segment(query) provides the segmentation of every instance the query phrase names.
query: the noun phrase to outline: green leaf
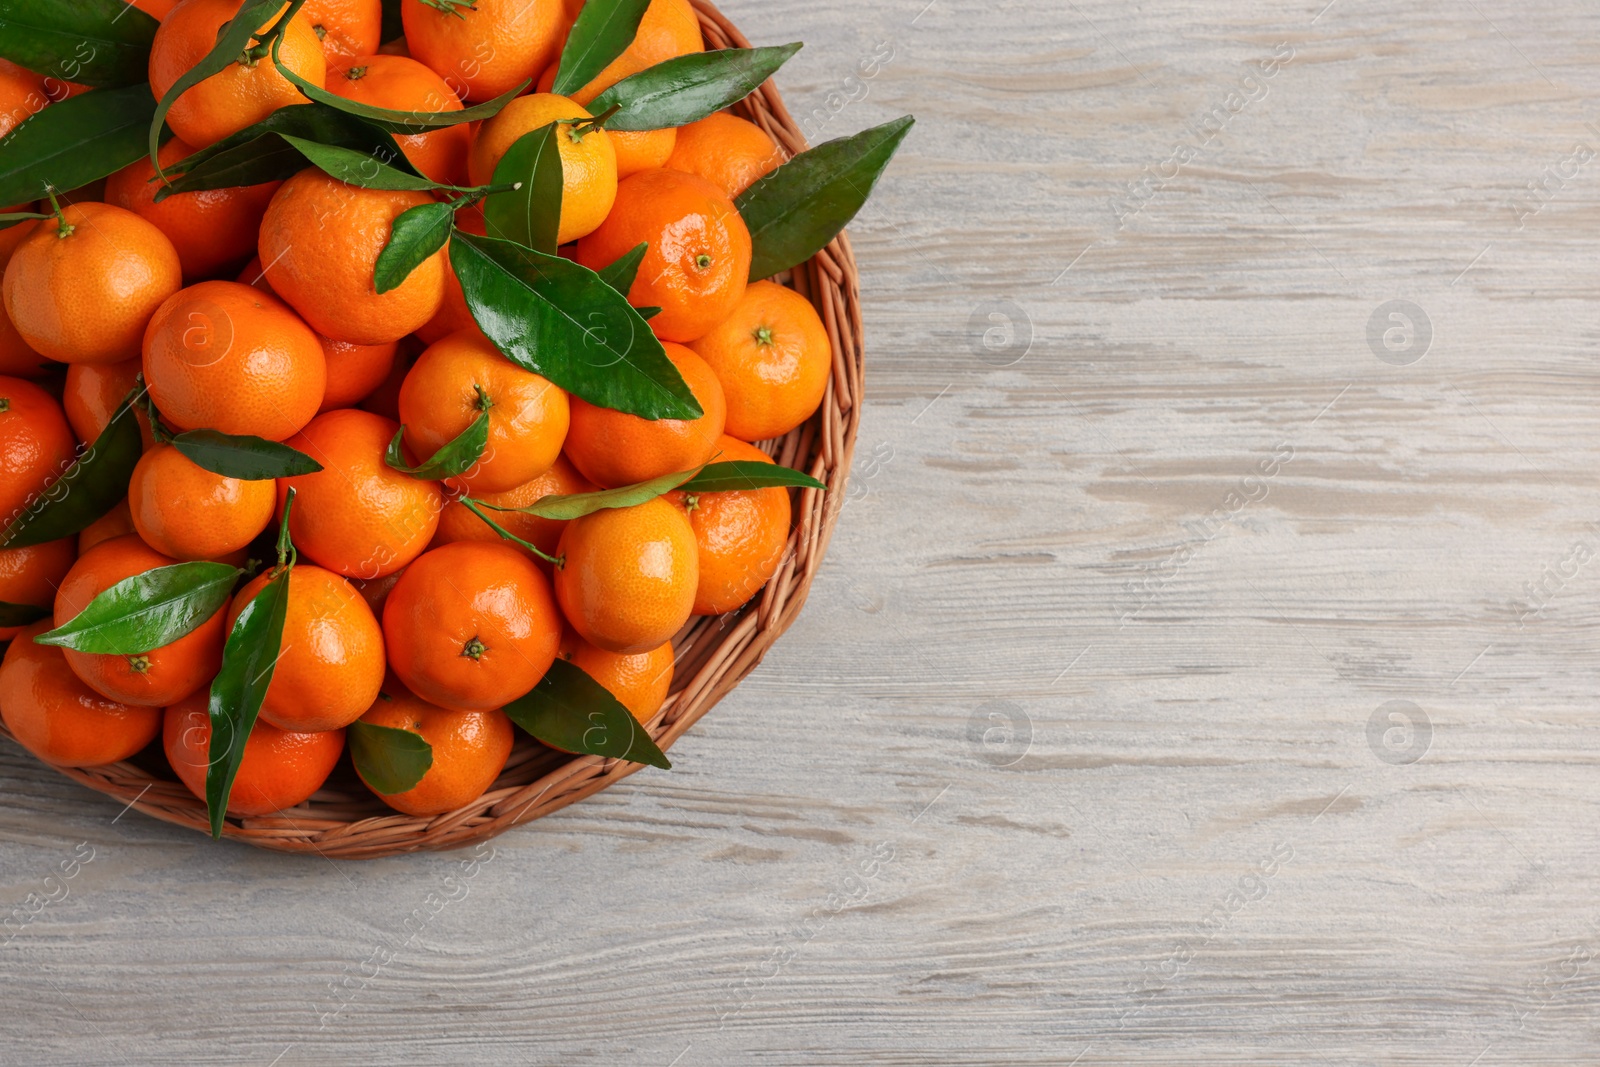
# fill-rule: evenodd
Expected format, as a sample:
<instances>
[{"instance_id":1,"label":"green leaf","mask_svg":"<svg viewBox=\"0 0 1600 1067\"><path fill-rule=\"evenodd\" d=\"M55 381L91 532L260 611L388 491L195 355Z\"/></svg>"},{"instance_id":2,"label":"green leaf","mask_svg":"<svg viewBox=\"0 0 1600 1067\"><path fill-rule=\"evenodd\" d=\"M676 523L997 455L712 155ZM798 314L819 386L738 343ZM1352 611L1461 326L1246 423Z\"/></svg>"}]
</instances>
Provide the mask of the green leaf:
<instances>
[{"instance_id":1,"label":"green leaf","mask_svg":"<svg viewBox=\"0 0 1600 1067\"><path fill-rule=\"evenodd\" d=\"M827 490L826 484L805 473L788 467L756 460L711 463L681 487L687 492L711 492L747 490L769 487L801 487Z\"/></svg>"},{"instance_id":2,"label":"green leaf","mask_svg":"<svg viewBox=\"0 0 1600 1067\"><path fill-rule=\"evenodd\" d=\"M750 280L763 279L807 260L828 244L859 211L915 120L909 115L891 122L819 146L792 159L756 182L735 201L750 231L754 251Z\"/></svg>"},{"instance_id":3,"label":"green leaf","mask_svg":"<svg viewBox=\"0 0 1600 1067\"><path fill-rule=\"evenodd\" d=\"M630 291L644 257L648 251L649 243L640 243L613 263L598 272L601 279L624 296Z\"/></svg>"},{"instance_id":4,"label":"green leaf","mask_svg":"<svg viewBox=\"0 0 1600 1067\"><path fill-rule=\"evenodd\" d=\"M373 284L377 293L383 294L399 287L415 269L441 248L449 238L454 220L454 209L450 203L434 202L408 209L394 220L389 241L376 259Z\"/></svg>"},{"instance_id":5,"label":"green leaf","mask_svg":"<svg viewBox=\"0 0 1600 1067\"><path fill-rule=\"evenodd\" d=\"M438 188L437 184L428 179L391 166L364 152L320 143L289 134L279 134L281 138L313 164L329 175L348 184L369 189L428 192Z\"/></svg>"},{"instance_id":6,"label":"green leaf","mask_svg":"<svg viewBox=\"0 0 1600 1067\"><path fill-rule=\"evenodd\" d=\"M52 612L50 607L4 602L0 602L0 626L9 627L17 627L26 626L50 616Z\"/></svg>"},{"instance_id":7,"label":"green leaf","mask_svg":"<svg viewBox=\"0 0 1600 1067\"><path fill-rule=\"evenodd\" d=\"M588 0L577 16L559 60L558 69L551 91L558 95L569 96L586 85L626 51L634 40L650 0Z\"/></svg>"},{"instance_id":8,"label":"green leaf","mask_svg":"<svg viewBox=\"0 0 1600 1067\"><path fill-rule=\"evenodd\" d=\"M75 189L106 176L138 160L145 153L146 131L156 106L147 83L120 88L95 90L51 105L21 123L10 135L0 142L0 206L41 199L47 186L59 189Z\"/></svg>"},{"instance_id":9,"label":"green leaf","mask_svg":"<svg viewBox=\"0 0 1600 1067\"><path fill-rule=\"evenodd\" d=\"M95 442L75 459L65 472L26 505L0 535L0 548L16 548L40 544L77 534L115 507L127 494L131 473L142 453L142 439L132 403L144 392L140 387L125 398Z\"/></svg>"},{"instance_id":10,"label":"green leaf","mask_svg":"<svg viewBox=\"0 0 1600 1067\"><path fill-rule=\"evenodd\" d=\"M602 510L638 506L684 485L696 476L697 472L692 470L673 473L644 482L613 489L579 494L555 494L544 496L530 505L514 508L498 506L482 501L475 501L478 505L500 512L517 512L553 520L568 521Z\"/></svg>"},{"instance_id":11,"label":"green leaf","mask_svg":"<svg viewBox=\"0 0 1600 1067\"><path fill-rule=\"evenodd\" d=\"M392 795L408 791L419 783L433 764L432 746L420 735L406 730L372 724L358 720L348 725L346 736L354 765L367 785L379 794Z\"/></svg>"},{"instance_id":12,"label":"green leaf","mask_svg":"<svg viewBox=\"0 0 1600 1067\"><path fill-rule=\"evenodd\" d=\"M283 0L244 0L236 15L219 30L215 45L201 61L182 75L160 99L150 120L147 142L147 154L155 161L165 117L178 98L191 87L221 72L240 59L261 26L273 20ZM293 0L290 13L298 10L305 0Z\"/></svg>"},{"instance_id":13,"label":"green leaf","mask_svg":"<svg viewBox=\"0 0 1600 1067\"><path fill-rule=\"evenodd\" d=\"M28 221L52 218L50 214L23 211L23 212L0 213L0 230L6 229L24 222Z\"/></svg>"},{"instance_id":14,"label":"green leaf","mask_svg":"<svg viewBox=\"0 0 1600 1067\"><path fill-rule=\"evenodd\" d=\"M489 423L489 410L485 408L457 437L437 450L429 459L414 467L406 465L403 449L404 427L392 438L385 455L385 462L392 468L419 480L441 480L463 474L478 463L487 447ZM478 393L483 396L481 386Z\"/></svg>"},{"instance_id":15,"label":"green leaf","mask_svg":"<svg viewBox=\"0 0 1600 1067\"><path fill-rule=\"evenodd\" d=\"M245 480L267 480L316 473L324 468L315 459L285 444L247 435L231 435L213 430L197 430L178 434L172 442L179 452L203 469L226 477Z\"/></svg>"},{"instance_id":16,"label":"green leaf","mask_svg":"<svg viewBox=\"0 0 1600 1067\"><path fill-rule=\"evenodd\" d=\"M74 649L81 652L117 655L139 655L168 645L199 628L227 603L242 569L217 562L190 562L155 568L117 582L99 594L80 613L66 623L35 638L37 643Z\"/></svg>"},{"instance_id":17,"label":"green leaf","mask_svg":"<svg viewBox=\"0 0 1600 1067\"><path fill-rule=\"evenodd\" d=\"M304 79L281 62L278 55L280 37L273 47L273 60L279 72L311 100L362 119L390 133L414 134L489 119L531 85L531 79L494 99L472 107L448 111L429 112L381 108L351 100L328 91ZM329 70L329 77L345 75Z\"/></svg>"},{"instance_id":18,"label":"green leaf","mask_svg":"<svg viewBox=\"0 0 1600 1067\"><path fill-rule=\"evenodd\" d=\"M704 412L642 317L624 297L593 272L573 262L506 242L458 232L450 247L452 263L476 323L507 358L589 402L649 419L694 419Z\"/></svg>"},{"instance_id":19,"label":"green leaf","mask_svg":"<svg viewBox=\"0 0 1600 1067\"><path fill-rule=\"evenodd\" d=\"M490 236L509 241L546 253L556 252L562 204L564 178L557 139L558 123L552 123L524 135L512 144L496 167L493 177L494 185L520 185L514 189L489 195L483 203L486 228Z\"/></svg>"},{"instance_id":20,"label":"green leaf","mask_svg":"<svg viewBox=\"0 0 1600 1067\"><path fill-rule=\"evenodd\" d=\"M178 193L252 185L284 180L307 168L305 156L283 139L285 135L348 149L410 173L416 173L391 136L352 116L315 103L282 107L261 121L167 167L170 186L157 191L157 201Z\"/></svg>"},{"instance_id":21,"label":"green leaf","mask_svg":"<svg viewBox=\"0 0 1600 1067\"><path fill-rule=\"evenodd\" d=\"M588 107L597 116L615 105L620 110L604 123L607 129L622 131L643 131L686 125L743 100L802 48L801 42L787 45L749 49L732 49L693 53L669 59L620 81L600 94Z\"/></svg>"},{"instance_id":22,"label":"green leaf","mask_svg":"<svg viewBox=\"0 0 1600 1067\"><path fill-rule=\"evenodd\" d=\"M120 86L136 84L146 80L150 48L159 22L123 0L8 0L0 4L0 56L32 71L64 81L95 86Z\"/></svg>"},{"instance_id":23,"label":"green leaf","mask_svg":"<svg viewBox=\"0 0 1600 1067\"><path fill-rule=\"evenodd\" d=\"M245 744L254 726L279 659L288 601L290 567L283 567L238 614L225 645L222 665L210 689L208 707L211 729L206 785L206 799L213 837L220 837L232 787L244 754Z\"/></svg>"},{"instance_id":24,"label":"green leaf","mask_svg":"<svg viewBox=\"0 0 1600 1067\"><path fill-rule=\"evenodd\" d=\"M573 664L558 657L533 691L504 707L507 716L537 740L564 751L624 759L670 770L671 764L640 723L607 689Z\"/></svg>"}]
</instances>

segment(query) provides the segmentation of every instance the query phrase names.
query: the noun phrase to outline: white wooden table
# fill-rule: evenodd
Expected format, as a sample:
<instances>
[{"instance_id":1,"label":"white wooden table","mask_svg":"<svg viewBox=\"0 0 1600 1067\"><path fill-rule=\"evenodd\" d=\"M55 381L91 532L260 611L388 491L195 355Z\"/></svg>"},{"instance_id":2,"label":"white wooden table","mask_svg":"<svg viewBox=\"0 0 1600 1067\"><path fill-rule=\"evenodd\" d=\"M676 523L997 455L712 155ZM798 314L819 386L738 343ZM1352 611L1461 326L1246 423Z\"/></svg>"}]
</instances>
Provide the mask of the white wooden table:
<instances>
[{"instance_id":1,"label":"white wooden table","mask_svg":"<svg viewBox=\"0 0 1600 1067\"><path fill-rule=\"evenodd\" d=\"M67 859L87 856L69 890L0 946L0 1062L23 1063L828 1065L1198 1063L1580 1064L1600 1049L1600 414L1600 157L1600 14L1575 0L1113 2L1109 0L730 0L729 10L758 43L808 42L779 82L815 142L913 111L920 123L854 233L866 287L871 392L849 506L805 616L755 675L674 750L675 762L469 854L333 863L221 845L138 816L0 748L0 917Z\"/></svg>"}]
</instances>

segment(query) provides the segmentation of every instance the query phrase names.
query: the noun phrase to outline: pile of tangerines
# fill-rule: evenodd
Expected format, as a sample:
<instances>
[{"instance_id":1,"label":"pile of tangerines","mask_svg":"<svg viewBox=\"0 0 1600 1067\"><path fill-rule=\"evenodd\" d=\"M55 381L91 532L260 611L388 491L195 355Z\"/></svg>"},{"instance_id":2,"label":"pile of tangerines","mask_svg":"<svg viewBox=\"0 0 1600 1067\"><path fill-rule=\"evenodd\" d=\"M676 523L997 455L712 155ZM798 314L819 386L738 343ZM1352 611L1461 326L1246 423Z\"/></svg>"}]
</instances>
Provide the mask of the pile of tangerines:
<instances>
[{"instance_id":1,"label":"pile of tangerines","mask_svg":"<svg viewBox=\"0 0 1600 1067\"><path fill-rule=\"evenodd\" d=\"M737 611L779 570L790 537L792 494L824 487L755 446L796 430L819 410L835 363L829 334L812 303L779 281L833 238L869 192L905 128L788 157L762 128L728 111L797 48L708 51L689 0L138 0L124 21L116 0L85 31L93 55L49 55L46 34L0 44L0 201L27 199L0 218L0 640L0 716L19 743L52 765L88 768L133 758L158 738L174 774L221 820L275 813L310 799L349 749L358 774L394 810L423 817L472 804L502 773L518 725L554 748L667 764L642 727L664 704L674 673L673 640L693 617ZM23 26L66 17L44 0L21 0ZM129 48L148 51L143 74L127 74ZM150 119L129 140L127 109Z\"/></svg>"}]
</instances>

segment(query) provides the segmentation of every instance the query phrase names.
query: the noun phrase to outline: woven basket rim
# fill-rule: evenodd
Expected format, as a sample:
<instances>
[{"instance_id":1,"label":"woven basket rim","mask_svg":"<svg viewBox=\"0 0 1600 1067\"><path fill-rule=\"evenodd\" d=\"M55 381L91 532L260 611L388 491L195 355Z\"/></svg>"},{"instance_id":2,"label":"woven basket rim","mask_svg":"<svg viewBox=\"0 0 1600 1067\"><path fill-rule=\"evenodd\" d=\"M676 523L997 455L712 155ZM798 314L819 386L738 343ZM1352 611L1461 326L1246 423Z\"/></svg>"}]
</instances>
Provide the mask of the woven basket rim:
<instances>
[{"instance_id":1,"label":"woven basket rim","mask_svg":"<svg viewBox=\"0 0 1600 1067\"><path fill-rule=\"evenodd\" d=\"M794 523L784 560L761 594L736 613L692 620L674 640L677 665L671 694L647 728L664 751L748 675L798 616L845 502L845 486L858 431L863 380L863 341L858 272L847 235L841 233L829 246L782 278L817 307L833 343L833 369L820 412L787 436L761 444L778 462L804 470L828 485L828 491L794 490ZM642 765L614 759L556 753L519 733L511 758L495 785L473 804L437 817L412 817L393 811L355 782L331 783L302 806L262 818L228 818L223 831L226 838L273 850L354 859L467 847L577 802L640 770ZM205 808L148 750L133 760L95 768L52 768L153 818L210 833ZM791 157L809 146L770 80L733 110L770 133ZM750 43L709 0L692 0L709 48L749 48ZM2 722L0 736L15 741Z\"/></svg>"}]
</instances>

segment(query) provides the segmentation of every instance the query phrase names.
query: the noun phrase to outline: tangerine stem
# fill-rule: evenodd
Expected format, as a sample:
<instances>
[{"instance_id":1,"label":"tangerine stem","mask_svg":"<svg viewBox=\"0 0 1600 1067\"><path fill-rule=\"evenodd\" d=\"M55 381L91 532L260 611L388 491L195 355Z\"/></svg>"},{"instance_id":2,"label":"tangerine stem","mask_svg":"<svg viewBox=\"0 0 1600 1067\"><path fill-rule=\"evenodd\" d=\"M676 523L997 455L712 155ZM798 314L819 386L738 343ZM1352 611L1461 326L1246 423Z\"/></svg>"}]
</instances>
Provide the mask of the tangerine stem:
<instances>
[{"instance_id":1,"label":"tangerine stem","mask_svg":"<svg viewBox=\"0 0 1600 1067\"><path fill-rule=\"evenodd\" d=\"M595 129L603 129L605 123L621 109L621 104L615 104L599 115L575 124L571 129L571 136L574 141L580 142L585 135Z\"/></svg>"},{"instance_id":2,"label":"tangerine stem","mask_svg":"<svg viewBox=\"0 0 1600 1067\"><path fill-rule=\"evenodd\" d=\"M465 20L465 16L458 9L464 7L468 10L477 11L476 5L471 0L420 0L420 2L443 13Z\"/></svg>"},{"instance_id":3,"label":"tangerine stem","mask_svg":"<svg viewBox=\"0 0 1600 1067\"><path fill-rule=\"evenodd\" d=\"M297 554L291 538L289 525L292 508L296 497L296 489L292 487L288 490L277 543L277 554L278 560L276 570L282 571L286 566L292 568L297 562Z\"/></svg>"},{"instance_id":4,"label":"tangerine stem","mask_svg":"<svg viewBox=\"0 0 1600 1067\"><path fill-rule=\"evenodd\" d=\"M511 541L532 552L540 558L559 567L563 565L563 559L549 555L531 543L513 534L495 522L486 515L478 502L464 495L459 501L503 538Z\"/></svg>"},{"instance_id":5,"label":"tangerine stem","mask_svg":"<svg viewBox=\"0 0 1600 1067\"><path fill-rule=\"evenodd\" d=\"M153 440L159 443L171 443L174 436L164 425L161 420L153 399L146 389L143 400L148 420L150 424Z\"/></svg>"},{"instance_id":6,"label":"tangerine stem","mask_svg":"<svg viewBox=\"0 0 1600 1067\"><path fill-rule=\"evenodd\" d=\"M237 62L247 67L253 67L262 59L274 54L274 43L281 37L290 21L302 8L305 0L294 0L285 11L266 31L251 37L257 43L245 49Z\"/></svg>"},{"instance_id":7,"label":"tangerine stem","mask_svg":"<svg viewBox=\"0 0 1600 1067\"><path fill-rule=\"evenodd\" d=\"M58 223L58 238L66 238L75 232L75 227L65 220L64 213L53 186L46 184L46 192L52 206L54 216Z\"/></svg>"},{"instance_id":8,"label":"tangerine stem","mask_svg":"<svg viewBox=\"0 0 1600 1067\"><path fill-rule=\"evenodd\" d=\"M460 187L444 185L435 187L440 191L461 194L459 198L451 202L452 209L458 209L496 193L515 191L522 189L523 182L473 187Z\"/></svg>"}]
</instances>

